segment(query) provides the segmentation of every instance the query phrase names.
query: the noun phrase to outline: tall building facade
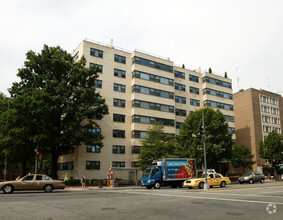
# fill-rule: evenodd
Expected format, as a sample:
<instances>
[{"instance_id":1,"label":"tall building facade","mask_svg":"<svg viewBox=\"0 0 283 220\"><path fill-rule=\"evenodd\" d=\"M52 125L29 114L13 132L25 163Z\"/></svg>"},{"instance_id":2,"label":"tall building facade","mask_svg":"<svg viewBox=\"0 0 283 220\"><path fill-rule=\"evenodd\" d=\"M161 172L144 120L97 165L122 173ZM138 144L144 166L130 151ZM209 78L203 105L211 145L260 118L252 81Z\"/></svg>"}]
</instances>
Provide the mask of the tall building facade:
<instances>
[{"instance_id":1,"label":"tall building facade","mask_svg":"<svg viewBox=\"0 0 283 220\"><path fill-rule=\"evenodd\" d=\"M271 165L261 158L258 153L260 141L264 141L265 137L273 130L281 134L282 133L283 111L283 98L278 94L263 90L259 90L251 88L246 90L241 90L233 95L234 103L235 122L236 130L236 134L237 138L236 143L238 145L244 144L250 147L252 154L254 154L254 158L257 162L253 166L253 171L258 171L266 173L270 172Z\"/></svg>"},{"instance_id":2,"label":"tall building facade","mask_svg":"<svg viewBox=\"0 0 283 220\"><path fill-rule=\"evenodd\" d=\"M234 134L235 130L231 79L210 73L202 73L198 70L191 70L175 65L170 59L163 58L138 51L129 52L115 47L95 42L84 40L76 49L73 54L75 60L85 56L88 66L98 65L100 74L94 86L109 106L109 114L101 120L96 120L100 127L95 131L104 135L103 146L77 146L74 151L60 157L58 175L60 179L79 178L84 174L89 178L105 179L109 167L138 167L138 156L141 146L141 141L146 135L148 127L158 121L164 125L165 133L173 135L178 135L183 122L189 112L197 110L205 106L210 106L221 111L228 122L230 131ZM235 133L233 139L235 140Z\"/></svg>"}]
</instances>

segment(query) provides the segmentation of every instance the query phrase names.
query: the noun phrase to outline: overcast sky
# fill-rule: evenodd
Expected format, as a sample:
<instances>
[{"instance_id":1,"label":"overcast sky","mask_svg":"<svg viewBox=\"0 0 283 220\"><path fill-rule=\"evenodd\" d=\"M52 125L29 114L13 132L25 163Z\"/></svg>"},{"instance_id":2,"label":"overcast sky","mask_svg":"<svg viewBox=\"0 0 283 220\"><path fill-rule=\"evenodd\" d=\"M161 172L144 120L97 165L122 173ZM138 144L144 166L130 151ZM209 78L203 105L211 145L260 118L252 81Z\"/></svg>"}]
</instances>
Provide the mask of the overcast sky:
<instances>
[{"instance_id":1,"label":"overcast sky","mask_svg":"<svg viewBox=\"0 0 283 220\"><path fill-rule=\"evenodd\" d=\"M23 67L27 51L32 50L39 53L45 43L50 46L59 46L71 53L84 38L108 44L112 38L114 45L131 51L137 49L165 57L169 57L175 64L183 64L190 69L195 69L199 67L204 71L211 67L214 73L222 75L226 72L233 81L233 92L250 88L263 89L283 95L283 0L161 0L32 0L1 0L0 15L0 78L0 92L8 95L7 89L11 87L12 83L20 80L16 77L19 68Z\"/></svg>"}]
</instances>

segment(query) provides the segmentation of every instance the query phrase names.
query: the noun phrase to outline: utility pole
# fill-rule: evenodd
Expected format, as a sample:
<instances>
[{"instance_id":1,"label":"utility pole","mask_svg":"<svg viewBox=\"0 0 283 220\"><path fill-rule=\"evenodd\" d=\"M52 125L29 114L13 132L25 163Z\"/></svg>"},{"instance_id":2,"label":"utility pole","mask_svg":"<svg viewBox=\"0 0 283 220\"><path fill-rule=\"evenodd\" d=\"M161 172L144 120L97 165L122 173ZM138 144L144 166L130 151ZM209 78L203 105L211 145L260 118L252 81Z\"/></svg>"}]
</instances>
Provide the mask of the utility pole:
<instances>
[{"instance_id":1,"label":"utility pole","mask_svg":"<svg viewBox=\"0 0 283 220\"><path fill-rule=\"evenodd\" d=\"M204 159L205 175L205 181L204 188L202 189L207 190L209 189L209 185L207 181L207 170L206 155L206 151L205 136L205 132L204 117L204 113L202 110L202 120L203 136L204 152Z\"/></svg>"}]
</instances>

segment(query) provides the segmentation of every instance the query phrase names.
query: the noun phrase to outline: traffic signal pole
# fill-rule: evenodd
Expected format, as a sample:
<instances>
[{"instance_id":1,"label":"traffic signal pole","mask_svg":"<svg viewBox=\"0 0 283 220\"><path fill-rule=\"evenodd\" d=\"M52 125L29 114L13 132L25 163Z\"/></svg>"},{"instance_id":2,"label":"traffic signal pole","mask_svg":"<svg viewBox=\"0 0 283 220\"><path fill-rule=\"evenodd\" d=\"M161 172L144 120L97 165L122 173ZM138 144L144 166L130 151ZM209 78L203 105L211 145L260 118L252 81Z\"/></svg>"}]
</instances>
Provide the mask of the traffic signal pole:
<instances>
[{"instance_id":1,"label":"traffic signal pole","mask_svg":"<svg viewBox=\"0 0 283 220\"><path fill-rule=\"evenodd\" d=\"M204 152L204 159L205 175L205 179L204 188L202 189L207 190L209 189L209 185L207 181L207 170L206 155L206 151L205 136L206 136L205 133L204 117L204 113L202 110L202 122L203 134L204 132L203 136Z\"/></svg>"}]
</instances>

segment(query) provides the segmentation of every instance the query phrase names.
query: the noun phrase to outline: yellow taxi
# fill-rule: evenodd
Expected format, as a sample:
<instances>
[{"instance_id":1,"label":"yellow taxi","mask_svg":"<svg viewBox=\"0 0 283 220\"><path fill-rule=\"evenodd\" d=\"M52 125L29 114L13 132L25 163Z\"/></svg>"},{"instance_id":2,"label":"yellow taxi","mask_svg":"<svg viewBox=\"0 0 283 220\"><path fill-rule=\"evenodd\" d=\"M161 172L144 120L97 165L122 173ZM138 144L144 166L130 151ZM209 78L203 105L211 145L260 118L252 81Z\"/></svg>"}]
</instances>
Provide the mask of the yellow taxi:
<instances>
[{"instance_id":1,"label":"yellow taxi","mask_svg":"<svg viewBox=\"0 0 283 220\"><path fill-rule=\"evenodd\" d=\"M224 187L227 185L231 184L229 177L223 177L221 174L217 173L208 173L207 176L207 181L210 187L217 186ZM185 181L184 180L183 187L191 189L194 187L199 187L197 188L203 189L205 181L205 174L203 174L199 177L201 178L191 178Z\"/></svg>"}]
</instances>

